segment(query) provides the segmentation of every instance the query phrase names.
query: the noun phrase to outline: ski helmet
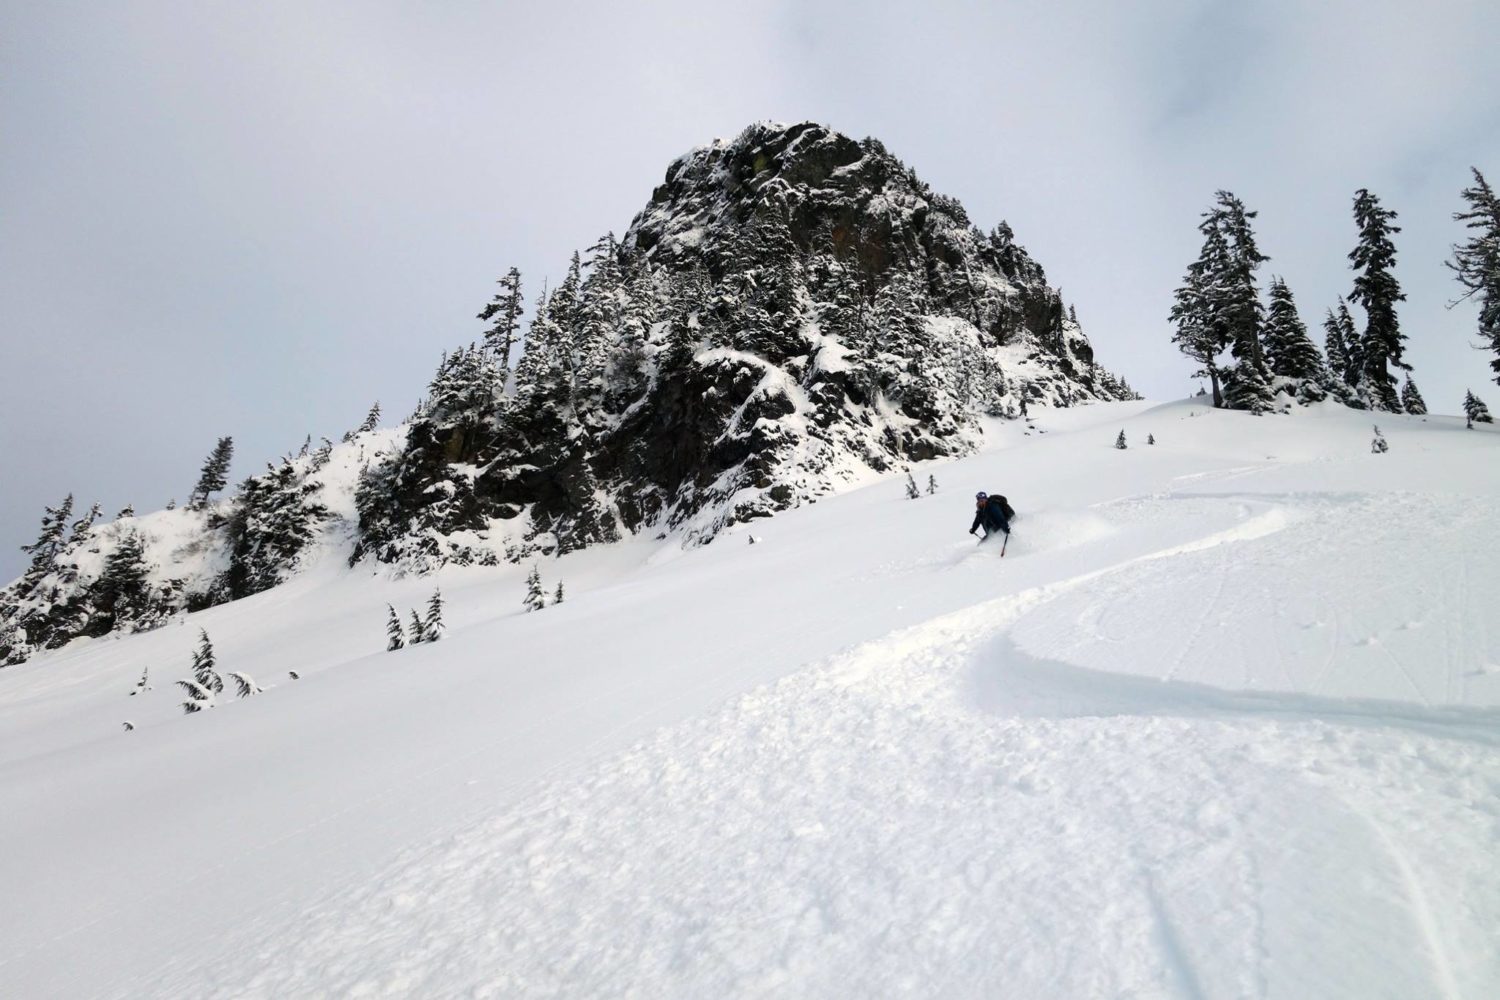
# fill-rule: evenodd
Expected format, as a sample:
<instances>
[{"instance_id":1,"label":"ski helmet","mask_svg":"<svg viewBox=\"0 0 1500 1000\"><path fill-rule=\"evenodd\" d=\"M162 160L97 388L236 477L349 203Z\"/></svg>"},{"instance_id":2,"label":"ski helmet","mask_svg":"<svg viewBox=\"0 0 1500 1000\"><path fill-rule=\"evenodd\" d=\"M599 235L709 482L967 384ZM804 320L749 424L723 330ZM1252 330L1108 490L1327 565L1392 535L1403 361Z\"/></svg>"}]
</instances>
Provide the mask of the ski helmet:
<instances>
[{"instance_id":1,"label":"ski helmet","mask_svg":"<svg viewBox=\"0 0 1500 1000\"><path fill-rule=\"evenodd\" d=\"M976 493L976 500L985 500L988 498L988 494L984 491L980 491Z\"/></svg>"}]
</instances>

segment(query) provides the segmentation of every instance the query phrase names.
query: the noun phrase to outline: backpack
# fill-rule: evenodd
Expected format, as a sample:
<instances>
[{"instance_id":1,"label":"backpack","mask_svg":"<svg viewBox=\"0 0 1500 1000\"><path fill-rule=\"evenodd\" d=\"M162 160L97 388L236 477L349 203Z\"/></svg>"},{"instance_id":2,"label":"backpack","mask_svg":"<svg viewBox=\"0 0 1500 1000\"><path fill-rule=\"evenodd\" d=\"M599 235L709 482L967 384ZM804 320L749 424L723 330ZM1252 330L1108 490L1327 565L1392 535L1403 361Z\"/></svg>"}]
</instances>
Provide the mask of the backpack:
<instances>
[{"instance_id":1,"label":"backpack","mask_svg":"<svg viewBox=\"0 0 1500 1000\"><path fill-rule=\"evenodd\" d=\"M1007 522L1014 520L1017 514L1003 495L991 494L989 498L989 503L997 503Z\"/></svg>"}]
</instances>

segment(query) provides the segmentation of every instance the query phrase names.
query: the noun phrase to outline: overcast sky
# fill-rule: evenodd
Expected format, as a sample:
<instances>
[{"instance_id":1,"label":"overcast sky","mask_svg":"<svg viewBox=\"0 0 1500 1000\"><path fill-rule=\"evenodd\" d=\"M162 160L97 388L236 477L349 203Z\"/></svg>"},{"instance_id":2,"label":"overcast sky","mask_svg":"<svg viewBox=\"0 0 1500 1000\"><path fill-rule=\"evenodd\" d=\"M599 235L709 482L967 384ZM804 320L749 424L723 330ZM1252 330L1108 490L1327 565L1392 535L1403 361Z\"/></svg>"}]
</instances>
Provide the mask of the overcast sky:
<instances>
[{"instance_id":1,"label":"overcast sky","mask_svg":"<svg viewBox=\"0 0 1500 1000\"><path fill-rule=\"evenodd\" d=\"M79 502L153 509L186 496L218 435L236 438L236 481L311 436L339 437L378 398L390 423L411 411L443 350L480 335L476 313L508 266L522 269L528 297L603 231L624 232L676 155L759 119L821 121L855 136L876 135L936 189L959 198L984 229L1005 218L1076 309L1100 361L1153 399L1191 392L1190 366L1167 340L1170 294L1198 249L1197 214L1225 187L1259 211L1259 245L1291 287L1311 328L1349 284L1352 192L1367 186L1400 215L1398 277L1409 297L1399 313L1418 383L1434 411L1454 413L1466 386L1500 404L1484 355L1470 348L1475 307L1443 308L1457 289L1442 264L1460 230L1450 219L1472 164L1500 181L1500 3L1462 0L1322 2L834 2L513 4L468 2L0 3L0 579L19 573L43 507L73 491Z\"/></svg>"}]
</instances>

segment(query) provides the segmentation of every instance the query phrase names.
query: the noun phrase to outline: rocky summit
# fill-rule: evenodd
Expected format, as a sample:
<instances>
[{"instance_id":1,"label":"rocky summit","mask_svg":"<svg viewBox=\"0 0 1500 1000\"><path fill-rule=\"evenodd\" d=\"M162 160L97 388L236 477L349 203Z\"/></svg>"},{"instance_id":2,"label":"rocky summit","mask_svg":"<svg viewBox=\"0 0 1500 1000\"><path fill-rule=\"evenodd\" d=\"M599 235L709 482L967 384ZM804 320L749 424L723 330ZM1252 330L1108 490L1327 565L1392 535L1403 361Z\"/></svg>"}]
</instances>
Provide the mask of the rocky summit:
<instances>
[{"instance_id":1,"label":"rocky summit","mask_svg":"<svg viewBox=\"0 0 1500 1000\"><path fill-rule=\"evenodd\" d=\"M114 629L151 627L177 611L221 603L277 585L321 549L415 573L451 563L490 563L564 552L646 531L701 545L733 525L772 515L861 479L975 449L982 417L1018 417L1032 406L1059 407L1134 397L1127 385L1100 367L1076 317L1003 221L987 232L972 224L958 200L934 192L876 139L856 140L818 124L764 124L677 158L622 238L609 234L572 259L564 278L525 309L521 275L512 270L485 311L485 339L445 354L418 410L396 429L361 428L247 480L226 499L85 528L80 539L56 537L0 598L0 661Z\"/></svg>"}]
</instances>

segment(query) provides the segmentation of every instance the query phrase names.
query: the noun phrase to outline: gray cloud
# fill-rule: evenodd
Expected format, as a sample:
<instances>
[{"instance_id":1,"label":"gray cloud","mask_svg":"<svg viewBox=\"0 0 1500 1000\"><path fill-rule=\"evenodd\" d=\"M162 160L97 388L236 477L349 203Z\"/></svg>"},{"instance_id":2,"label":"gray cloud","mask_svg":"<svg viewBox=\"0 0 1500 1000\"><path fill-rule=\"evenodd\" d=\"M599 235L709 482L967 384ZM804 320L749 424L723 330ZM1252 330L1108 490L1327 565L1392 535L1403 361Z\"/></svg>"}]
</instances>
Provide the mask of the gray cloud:
<instances>
[{"instance_id":1,"label":"gray cloud","mask_svg":"<svg viewBox=\"0 0 1500 1000\"><path fill-rule=\"evenodd\" d=\"M1190 368L1166 342L1169 294L1197 248L1196 216L1221 186L1259 208L1261 241L1312 323L1347 285L1351 193L1367 185L1401 213L1399 274L1411 299L1401 312L1418 381L1434 408L1452 412L1466 385L1482 391L1486 358L1466 348L1473 310L1442 308L1454 289L1441 263L1457 232L1449 220L1470 163L1500 175L1500 71L1491 51L1500 16L1494 3L1158 3L852 4L586 4L559 10L496 4L9 5L0 15L0 454L0 577L15 573L42 506L66 494L147 508L184 496L217 435L235 435L241 476L313 434L338 437L378 396L394 421L414 404L441 350L480 332L472 317L505 267L520 266L531 294L604 229L623 230L676 154L760 118L821 120L856 135L877 135L937 188L960 197L981 226L1006 218L1077 307L1103 361L1154 397L1186 392Z\"/></svg>"}]
</instances>

